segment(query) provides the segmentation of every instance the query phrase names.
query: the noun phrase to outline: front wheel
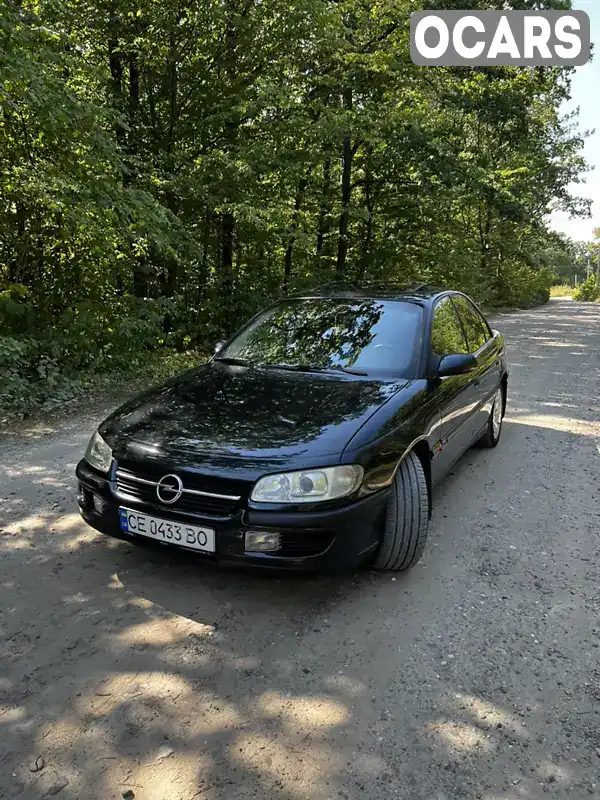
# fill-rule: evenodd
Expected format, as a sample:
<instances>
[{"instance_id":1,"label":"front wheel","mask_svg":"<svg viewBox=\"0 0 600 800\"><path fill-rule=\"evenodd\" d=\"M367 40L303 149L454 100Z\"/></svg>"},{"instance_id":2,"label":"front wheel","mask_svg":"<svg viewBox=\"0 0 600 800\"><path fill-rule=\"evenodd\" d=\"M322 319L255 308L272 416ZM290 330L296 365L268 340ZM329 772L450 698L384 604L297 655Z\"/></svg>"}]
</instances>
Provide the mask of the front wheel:
<instances>
[{"instance_id":1,"label":"front wheel","mask_svg":"<svg viewBox=\"0 0 600 800\"><path fill-rule=\"evenodd\" d=\"M500 438L502 427L504 403L503 390L501 387L494 395L492 407L486 430L480 441L482 446L489 448L494 448L498 443Z\"/></svg>"},{"instance_id":2,"label":"front wheel","mask_svg":"<svg viewBox=\"0 0 600 800\"><path fill-rule=\"evenodd\" d=\"M375 555L374 564L375 569L395 570L399 571L408 569L417 563L423 552L427 537L429 522L429 501L426 477L421 461L415 453L409 453L402 462L397 470L387 508L385 524L379 549Z\"/></svg>"}]
</instances>

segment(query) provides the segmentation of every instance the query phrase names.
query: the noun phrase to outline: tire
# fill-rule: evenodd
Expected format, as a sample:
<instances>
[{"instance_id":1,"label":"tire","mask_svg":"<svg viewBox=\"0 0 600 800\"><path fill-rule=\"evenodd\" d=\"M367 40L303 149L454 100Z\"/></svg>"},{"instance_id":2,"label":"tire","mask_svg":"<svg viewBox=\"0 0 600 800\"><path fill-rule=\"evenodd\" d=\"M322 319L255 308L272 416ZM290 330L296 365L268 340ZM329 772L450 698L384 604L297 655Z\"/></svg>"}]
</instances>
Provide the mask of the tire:
<instances>
[{"instance_id":1,"label":"tire","mask_svg":"<svg viewBox=\"0 0 600 800\"><path fill-rule=\"evenodd\" d=\"M504 389L500 386L495 395L486 430L479 442L482 447L489 448L494 448L498 444L501 434L502 428L504 401Z\"/></svg>"},{"instance_id":2,"label":"tire","mask_svg":"<svg viewBox=\"0 0 600 800\"><path fill-rule=\"evenodd\" d=\"M374 559L375 569L402 571L408 569L416 564L422 555L427 537L429 522L429 501L426 477L421 461L415 453L409 453L401 463L396 474L387 508L385 523L380 545Z\"/></svg>"}]
</instances>

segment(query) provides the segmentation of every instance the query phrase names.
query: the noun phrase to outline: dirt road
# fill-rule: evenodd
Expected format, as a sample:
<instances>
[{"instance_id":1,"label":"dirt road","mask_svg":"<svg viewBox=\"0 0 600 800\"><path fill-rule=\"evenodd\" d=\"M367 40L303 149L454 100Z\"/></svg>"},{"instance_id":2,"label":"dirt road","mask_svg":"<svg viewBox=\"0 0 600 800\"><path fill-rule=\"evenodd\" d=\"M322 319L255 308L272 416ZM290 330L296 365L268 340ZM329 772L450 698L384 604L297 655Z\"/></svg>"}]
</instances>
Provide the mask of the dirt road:
<instances>
[{"instance_id":1,"label":"dirt road","mask_svg":"<svg viewBox=\"0 0 600 800\"><path fill-rule=\"evenodd\" d=\"M0 797L12 800L56 795L61 800L109 800L123 796L146 800L234 799L303 800L402 798L406 800L600 798L600 306L557 300L536 311L500 316L494 323L506 333L512 367L506 424L497 450L468 452L436 495L430 540L422 563L404 577L364 572L355 576L279 579L218 571L109 540L87 529L76 514L73 470L97 419L79 416L59 425L0 436Z\"/></svg>"}]
</instances>

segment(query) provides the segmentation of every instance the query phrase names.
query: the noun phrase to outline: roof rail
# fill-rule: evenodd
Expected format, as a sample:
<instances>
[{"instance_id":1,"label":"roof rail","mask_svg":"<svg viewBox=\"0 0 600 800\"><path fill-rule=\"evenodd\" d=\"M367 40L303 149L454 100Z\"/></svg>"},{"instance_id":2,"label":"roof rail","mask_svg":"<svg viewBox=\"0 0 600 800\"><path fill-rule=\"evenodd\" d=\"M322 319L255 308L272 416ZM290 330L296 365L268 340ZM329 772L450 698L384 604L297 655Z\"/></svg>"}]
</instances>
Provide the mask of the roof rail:
<instances>
[{"instance_id":1,"label":"roof rail","mask_svg":"<svg viewBox=\"0 0 600 800\"><path fill-rule=\"evenodd\" d=\"M296 295L332 294L362 296L369 294L376 296L412 295L431 294L443 290L444 287L420 280L406 281L394 281L378 280L362 281L341 280L337 281L331 281L314 286L301 288L290 286L288 291Z\"/></svg>"},{"instance_id":2,"label":"roof rail","mask_svg":"<svg viewBox=\"0 0 600 800\"><path fill-rule=\"evenodd\" d=\"M439 287L437 284L433 284L427 281L422 281L416 280L414 281L399 282L391 281L373 281L365 282L360 285L365 288L377 286L402 289L406 291L419 292L423 290L427 290L436 291Z\"/></svg>"},{"instance_id":3,"label":"roof rail","mask_svg":"<svg viewBox=\"0 0 600 800\"><path fill-rule=\"evenodd\" d=\"M413 291L419 291L425 288L429 288L429 284L425 282L423 282L411 287Z\"/></svg>"},{"instance_id":4,"label":"roof rail","mask_svg":"<svg viewBox=\"0 0 600 800\"><path fill-rule=\"evenodd\" d=\"M339 281L332 281L324 284L320 284L312 288L319 290L328 289L341 289L346 288L350 290L354 290L358 288L358 283L347 280Z\"/></svg>"},{"instance_id":5,"label":"roof rail","mask_svg":"<svg viewBox=\"0 0 600 800\"><path fill-rule=\"evenodd\" d=\"M382 287L409 289L417 291L429 286L428 282L410 281L397 281L375 280L361 281L342 280L338 281L333 281L315 286L312 290L337 289L357 290L375 286Z\"/></svg>"}]
</instances>

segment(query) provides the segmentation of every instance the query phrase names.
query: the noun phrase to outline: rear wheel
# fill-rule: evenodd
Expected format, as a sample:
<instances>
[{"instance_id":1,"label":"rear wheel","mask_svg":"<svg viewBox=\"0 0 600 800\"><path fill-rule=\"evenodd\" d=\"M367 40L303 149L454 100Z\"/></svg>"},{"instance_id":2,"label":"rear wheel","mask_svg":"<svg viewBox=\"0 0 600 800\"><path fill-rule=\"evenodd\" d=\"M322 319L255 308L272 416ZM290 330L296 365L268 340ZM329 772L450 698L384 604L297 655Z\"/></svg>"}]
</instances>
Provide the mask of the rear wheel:
<instances>
[{"instance_id":1,"label":"rear wheel","mask_svg":"<svg viewBox=\"0 0 600 800\"><path fill-rule=\"evenodd\" d=\"M429 521L429 501L426 477L421 461L415 453L409 453L402 462L396 473L387 509L384 529L379 549L374 560L375 569L396 570L405 570L417 563L423 552L427 537Z\"/></svg>"},{"instance_id":2,"label":"rear wheel","mask_svg":"<svg viewBox=\"0 0 600 800\"><path fill-rule=\"evenodd\" d=\"M492 408L488 422L487 428L484 434L481 438L480 443L483 447L491 448L495 447L498 443L501 433L502 428L504 404L503 389L499 388L494 396Z\"/></svg>"}]
</instances>

